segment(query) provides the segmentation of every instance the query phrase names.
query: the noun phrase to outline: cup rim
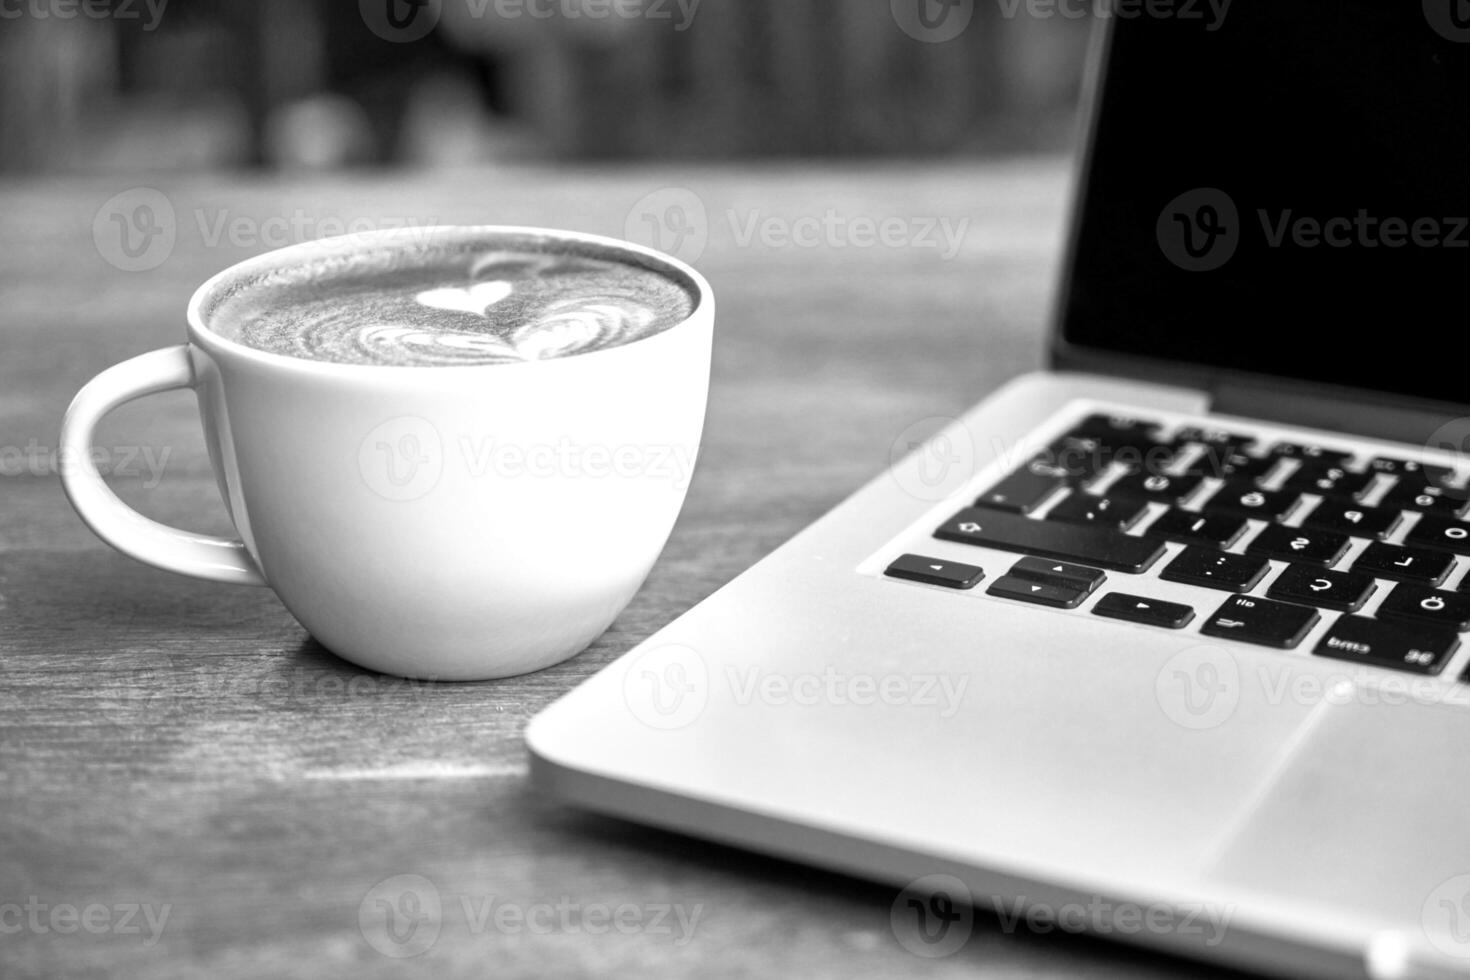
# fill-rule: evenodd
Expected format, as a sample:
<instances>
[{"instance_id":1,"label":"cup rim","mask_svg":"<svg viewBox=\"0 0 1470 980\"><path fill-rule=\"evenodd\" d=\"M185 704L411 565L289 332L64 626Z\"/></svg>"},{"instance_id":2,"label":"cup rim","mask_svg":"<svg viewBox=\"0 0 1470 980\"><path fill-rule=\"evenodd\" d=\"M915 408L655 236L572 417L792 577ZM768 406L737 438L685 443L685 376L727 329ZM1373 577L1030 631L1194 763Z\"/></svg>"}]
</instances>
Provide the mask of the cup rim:
<instances>
[{"instance_id":1,"label":"cup rim","mask_svg":"<svg viewBox=\"0 0 1470 980\"><path fill-rule=\"evenodd\" d=\"M277 370L294 370L364 378L422 372L463 372L493 370L547 370L552 365L577 363L585 358L606 357L690 329L690 325L709 316L713 306L713 291L707 279L692 266L662 251L617 238L578 231L531 226L491 225L430 225L367 231L304 241L258 254L218 271L195 290L186 309L188 340L212 354L223 354ZM397 240L421 243L443 238L470 238L495 235L521 235L544 236L640 256L688 279L697 290L696 302L687 318L648 337L567 357L524 362L435 365L390 365L321 361L261 350L223 336L204 323L203 309L221 288L243 277L326 255L339 255Z\"/></svg>"}]
</instances>

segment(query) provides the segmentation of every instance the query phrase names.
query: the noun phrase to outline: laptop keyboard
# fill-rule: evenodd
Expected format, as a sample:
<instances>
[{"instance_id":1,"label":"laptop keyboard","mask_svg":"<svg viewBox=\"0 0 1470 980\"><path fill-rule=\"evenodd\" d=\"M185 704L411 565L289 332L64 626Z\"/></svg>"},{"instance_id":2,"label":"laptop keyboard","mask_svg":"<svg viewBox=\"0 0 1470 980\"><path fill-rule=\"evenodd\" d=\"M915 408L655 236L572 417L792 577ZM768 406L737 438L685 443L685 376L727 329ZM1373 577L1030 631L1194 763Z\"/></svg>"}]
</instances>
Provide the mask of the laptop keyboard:
<instances>
[{"instance_id":1,"label":"laptop keyboard","mask_svg":"<svg viewBox=\"0 0 1470 980\"><path fill-rule=\"evenodd\" d=\"M1470 574L1453 591L1442 588L1456 572L1458 555L1470 555L1470 523L1463 520L1470 495L1453 469L1387 456L1364 459L1320 445L1258 440L1250 434L1188 426L1170 434L1161 423L1094 414L996 483L934 531L935 539L1026 556L988 581L988 596L1073 611L1093 599L1090 614L1168 630L1196 629L1205 636L1286 650L1298 648L1325 618L1329 622L1311 654L1422 674L1440 674L1460 645L1459 634L1470 630ZM955 589L975 589L987 580L981 566L906 553L887 568L888 577ZM1222 602L1192 605L1148 595L1153 578L1223 593ZM1381 600L1370 616L1362 612L1376 596Z\"/></svg>"}]
</instances>

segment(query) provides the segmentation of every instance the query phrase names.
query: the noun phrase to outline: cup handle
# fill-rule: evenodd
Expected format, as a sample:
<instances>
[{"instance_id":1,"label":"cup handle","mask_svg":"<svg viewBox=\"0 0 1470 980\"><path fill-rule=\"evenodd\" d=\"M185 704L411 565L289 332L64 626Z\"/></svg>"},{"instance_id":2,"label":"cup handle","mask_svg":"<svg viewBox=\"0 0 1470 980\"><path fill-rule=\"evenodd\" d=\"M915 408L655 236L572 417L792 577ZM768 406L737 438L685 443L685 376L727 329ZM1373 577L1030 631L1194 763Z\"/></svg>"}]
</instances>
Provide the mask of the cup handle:
<instances>
[{"instance_id":1,"label":"cup handle","mask_svg":"<svg viewBox=\"0 0 1470 980\"><path fill-rule=\"evenodd\" d=\"M92 446L95 427L107 413L136 398L172 390L195 388L196 380L187 344L148 353L109 368L83 387L71 404L64 418L60 440L62 484L67 496L85 523L103 540L121 552L143 562L165 570L204 579L243 585L267 584L247 552L243 542L186 532L155 522L125 505L104 482L93 460Z\"/></svg>"}]
</instances>

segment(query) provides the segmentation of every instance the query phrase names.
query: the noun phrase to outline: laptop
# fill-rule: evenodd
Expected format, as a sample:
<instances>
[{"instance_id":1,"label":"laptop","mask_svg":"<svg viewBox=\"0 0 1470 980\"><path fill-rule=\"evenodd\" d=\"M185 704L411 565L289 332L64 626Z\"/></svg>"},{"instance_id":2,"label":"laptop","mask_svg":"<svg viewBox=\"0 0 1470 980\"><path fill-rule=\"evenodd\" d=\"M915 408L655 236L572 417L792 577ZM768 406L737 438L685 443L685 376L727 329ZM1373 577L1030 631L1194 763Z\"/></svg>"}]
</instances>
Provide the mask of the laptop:
<instances>
[{"instance_id":1,"label":"laptop","mask_svg":"<svg viewBox=\"0 0 1470 980\"><path fill-rule=\"evenodd\" d=\"M921 957L959 949L978 914L1011 926L1077 930L1285 977L1470 977L1470 523L1466 523L1470 382L1461 330L1469 266L1470 8L1457 1L1391 4L1366 0L1241 0L1230 4L1121 5L1099 19L1064 277L1057 292L1050 370L1018 378L915 446L910 454L776 552L537 716L526 733L537 783L568 804L893 884L895 937Z\"/></svg>"}]
</instances>

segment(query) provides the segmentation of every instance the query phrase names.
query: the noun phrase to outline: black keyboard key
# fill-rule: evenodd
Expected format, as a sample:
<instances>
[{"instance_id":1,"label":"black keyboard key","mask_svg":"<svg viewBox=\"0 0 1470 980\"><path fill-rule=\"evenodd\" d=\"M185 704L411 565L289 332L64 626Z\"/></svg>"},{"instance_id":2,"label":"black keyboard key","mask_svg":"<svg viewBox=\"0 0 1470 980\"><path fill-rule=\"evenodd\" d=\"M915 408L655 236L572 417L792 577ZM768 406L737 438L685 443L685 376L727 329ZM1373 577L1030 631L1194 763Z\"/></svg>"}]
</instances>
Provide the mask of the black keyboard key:
<instances>
[{"instance_id":1,"label":"black keyboard key","mask_svg":"<svg viewBox=\"0 0 1470 980\"><path fill-rule=\"evenodd\" d=\"M1396 586L1383 601L1376 614L1379 619L1404 621L1459 632L1470 630L1470 596L1430 589L1405 583Z\"/></svg>"},{"instance_id":2,"label":"black keyboard key","mask_svg":"<svg viewBox=\"0 0 1470 980\"><path fill-rule=\"evenodd\" d=\"M1137 471L1121 477L1107 489L1108 496L1134 498L1149 502L1171 504L1183 501L1196 491L1202 482L1202 477L1195 475L1173 475Z\"/></svg>"},{"instance_id":3,"label":"black keyboard key","mask_svg":"<svg viewBox=\"0 0 1470 980\"><path fill-rule=\"evenodd\" d=\"M1343 557L1349 549L1350 537L1337 532L1288 527L1274 523L1268 526L1250 542L1246 549L1248 554L1260 557L1330 567Z\"/></svg>"},{"instance_id":4,"label":"black keyboard key","mask_svg":"<svg viewBox=\"0 0 1470 980\"><path fill-rule=\"evenodd\" d=\"M1064 437L1033 459L1030 465L1034 467L1043 466L1050 474L1058 477L1073 485L1092 481L1109 467L1110 457L1097 440L1078 437Z\"/></svg>"},{"instance_id":5,"label":"black keyboard key","mask_svg":"<svg viewBox=\"0 0 1470 980\"><path fill-rule=\"evenodd\" d=\"M1202 505L1202 510L1209 513L1228 513L1268 521L1281 520L1294 508L1300 498L1296 493L1281 491L1266 491L1248 484L1226 483L1218 492Z\"/></svg>"},{"instance_id":6,"label":"black keyboard key","mask_svg":"<svg viewBox=\"0 0 1470 980\"><path fill-rule=\"evenodd\" d=\"M1063 485L1074 485L1091 479L1096 475L1095 471L1080 465L1069 465L1054 447L1040 453L1029 461L1026 468L1029 472L1037 476L1048 477Z\"/></svg>"},{"instance_id":7,"label":"black keyboard key","mask_svg":"<svg viewBox=\"0 0 1470 980\"><path fill-rule=\"evenodd\" d=\"M1038 520L977 508L966 508L934 533L940 539L1006 551L1076 562L1105 569L1136 574L1146 571L1165 553L1165 547L1158 541L1128 535L1108 528Z\"/></svg>"},{"instance_id":8,"label":"black keyboard key","mask_svg":"<svg viewBox=\"0 0 1470 980\"><path fill-rule=\"evenodd\" d=\"M1319 466L1308 464L1293 472L1281 485L1281 490L1300 493L1314 493L1325 497L1357 501L1376 480L1376 473L1353 473L1339 466Z\"/></svg>"},{"instance_id":9,"label":"black keyboard key","mask_svg":"<svg viewBox=\"0 0 1470 980\"><path fill-rule=\"evenodd\" d=\"M1247 483L1263 482L1280 464L1280 460L1270 457L1254 457L1238 450L1231 451L1208 447L1186 467L1188 473L1202 476Z\"/></svg>"},{"instance_id":10,"label":"black keyboard key","mask_svg":"<svg viewBox=\"0 0 1470 980\"><path fill-rule=\"evenodd\" d=\"M1076 457L1079 461L1071 464L1073 468L1088 468L1096 475L1115 463L1134 469L1146 469L1152 472L1161 472L1175 456L1178 449L1159 440L1161 428L1158 424L1127 418L1095 414L1083 420L1052 449L1069 457Z\"/></svg>"},{"instance_id":11,"label":"black keyboard key","mask_svg":"<svg viewBox=\"0 0 1470 980\"><path fill-rule=\"evenodd\" d=\"M1457 554L1470 555L1470 523L1425 514L1420 517L1418 521L1405 535L1404 544L1413 547L1437 548Z\"/></svg>"},{"instance_id":12,"label":"black keyboard key","mask_svg":"<svg viewBox=\"0 0 1470 980\"><path fill-rule=\"evenodd\" d=\"M1452 485L1455 481L1455 472L1448 467L1422 463L1418 461L1399 459L1388 457L1377 457L1369 462L1369 471L1402 477L1416 480L1425 484L1444 487Z\"/></svg>"},{"instance_id":13,"label":"black keyboard key","mask_svg":"<svg viewBox=\"0 0 1470 980\"><path fill-rule=\"evenodd\" d=\"M1376 580L1372 576L1358 572L1332 571L1305 565L1290 565L1274 580L1267 593L1271 598L1302 605L1307 605L1347 612L1357 612L1377 590Z\"/></svg>"},{"instance_id":14,"label":"black keyboard key","mask_svg":"<svg viewBox=\"0 0 1470 980\"><path fill-rule=\"evenodd\" d=\"M1243 536L1249 525L1245 519L1229 514L1204 514L1175 509L1171 509L1159 517L1146 531L1146 535L1159 537L1170 541L1221 548L1230 548Z\"/></svg>"},{"instance_id":15,"label":"black keyboard key","mask_svg":"<svg viewBox=\"0 0 1470 980\"><path fill-rule=\"evenodd\" d=\"M1233 554L1203 547L1188 547L1160 573L1165 580L1223 590L1245 592L1255 587L1269 571L1269 562L1263 559Z\"/></svg>"},{"instance_id":16,"label":"black keyboard key","mask_svg":"<svg viewBox=\"0 0 1470 980\"><path fill-rule=\"evenodd\" d=\"M988 595L1064 609L1075 609L1089 596L1088 592L1069 586L1010 575L1006 575L997 579L986 590Z\"/></svg>"},{"instance_id":17,"label":"black keyboard key","mask_svg":"<svg viewBox=\"0 0 1470 980\"><path fill-rule=\"evenodd\" d=\"M1043 472L1036 472L1031 463L1004 478L976 501L976 505L1023 514L1029 514L1038 509L1052 497L1063 485L1062 481L1050 473L1045 466L1039 467Z\"/></svg>"},{"instance_id":18,"label":"black keyboard key","mask_svg":"<svg viewBox=\"0 0 1470 980\"><path fill-rule=\"evenodd\" d=\"M1372 539L1385 539L1403 522L1402 512L1397 509L1374 508L1361 505L1330 500L1323 500L1301 521L1304 527L1325 531L1344 533L1351 536Z\"/></svg>"},{"instance_id":19,"label":"black keyboard key","mask_svg":"<svg viewBox=\"0 0 1470 980\"><path fill-rule=\"evenodd\" d=\"M1141 455L1130 450L1119 450L1111 461L1124 469L1127 476L1141 475L1145 477L1158 476L1168 476L1176 480L1186 479L1188 475L1182 476L1173 475L1183 463L1178 447L1162 445L1150 449Z\"/></svg>"},{"instance_id":20,"label":"black keyboard key","mask_svg":"<svg viewBox=\"0 0 1470 980\"><path fill-rule=\"evenodd\" d=\"M1190 606L1115 592L1103 596L1091 611L1097 615L1165 629L1182 629L1195 619L1195 611Z\"/></svg>"},{"instance_id":21,"label":"black keyboard key","mask_svg":"<svg viewBox=\"0 0 1470 980\"><path fill-rule=\"evenodd\" d=\"M1295 649L1320 620L1320 613L1314 609L1250 596L1231 596L1201 628L1202 635L1285 649Z\"/></svg>"},{"instance_id":22,"label":"black keyboard key","mask_svg":"<svg viewBox=\"0 0 1470 980\"><path fill-rule=\"evenodd\" d=\"M1402 479L1390 488L1380 501L1379 506L1405 509L1447 517L1456 517L1465 509L1466 499L1464 490L1448 490L1437 485L1427 484L1420 478Z\"/></svg>"},{"instance_id":23,"label":"black keyboard key","mask_svg":"<svg viewBox=\"0 0 1470 980\"><path fill-rule=\"evenodd\" d=\"M1352 458L1353 453L1328 448L1317 444L1301 444L1282 442L1273 446L1270 451L1270 456L1338 466L1343 465Z\"/></svg>"},{"instance_id":24,"label":"black keyboard key","mask_svg":"<svg viewBox=\"0 0 1470 980\"><path fill-rule=\"evenodd\" d=\"M1080 565L1033 557L1027 557L1016 563L1009 572L1012 576L1061 585L1080 590L1090 594L1106 580L1106 574L1101 570Z\"/></svg>"},{"instance_id":25,"label":"black keyboard key","mask_svg":"<svg viewBox=\"0 0 1470 980\"><path fill-rule=\"evenodd\" d=\"M1436 586L1441 585L1454 567L1454 557L1442 551L1403 547L1374 541L1366 548L1353 565L1353 570L1373 575L1379 578Z\"/></svg>"},{"instance_id":26,"label":"black keyboard key","mask_svg":"<svg viewBox=\"0 0 1470 980\"><path fill-rule=\"evenodd\" d=\"M980 567L910 554L905 554L895 561L885 570L885 575L894 578L957 589L971 589L985 578L985 573Z\"/></svg>"},{"instance_id":27,"label":"black keyboard key","mask_svg":"<svg viewBox=\"0 0 1470 980\"><path fill-rule=\"evenodd\" d=\"M1355 616L1341 616L1330 628L1314 652L1321 656L1437 676L1441 672L1459 646L1459 638L1448 630L1436 630Z\"/></svg>"},{"instance_id":28,"label":"black keyboard key","mask_svg":"<svg viewBox=\"0 0 1470 980\"><path fill-rule=\"evenodd\" d=\"M1047 520L1114 528L1121 531L1126 530L1138 522L1147 511L1147 503L1140 500L1082 493L1074 493L1047 513Z\"/></svg>"},{"instance_id":29,"label":"black keyboard key","mask_svg":"<svg viewBox=\"0 0 1470 980\"><path fill-rule=\"evenodd\" d=\"M1097 414L1083 419L1069 434L1076 437L1096 439L1105 447L1134 449L1141 453L1161 444L1161 425L1128 417Z\"/></svg>"},{"instance_id":30,"label":"black keyboard key","mask_svg":"<svg viewBox=\"0 0 1470 980\"><path fill-rule=\"evenodd\" d=\"M1174 440L1177 445L1197 444L1230 452L1246 450L1256 446L1257 440L1254 436L1231 432L1227 430L1207 427L1190 426L1182 428L1175 434Z\"/></svg>"}]
</instances>

